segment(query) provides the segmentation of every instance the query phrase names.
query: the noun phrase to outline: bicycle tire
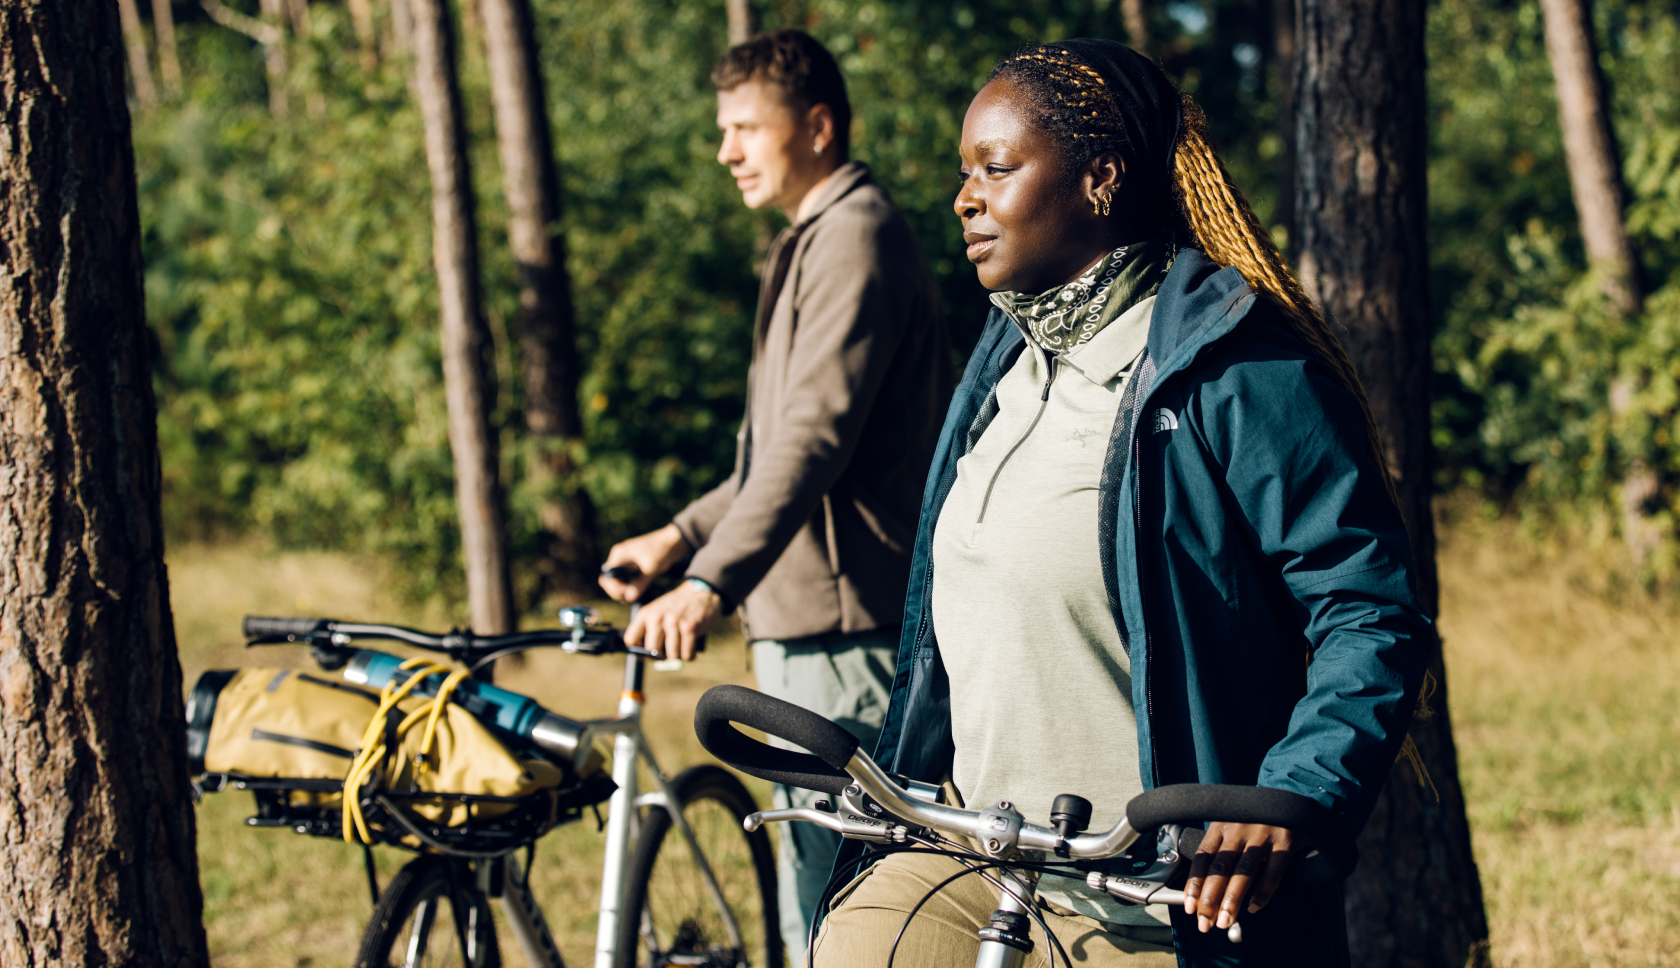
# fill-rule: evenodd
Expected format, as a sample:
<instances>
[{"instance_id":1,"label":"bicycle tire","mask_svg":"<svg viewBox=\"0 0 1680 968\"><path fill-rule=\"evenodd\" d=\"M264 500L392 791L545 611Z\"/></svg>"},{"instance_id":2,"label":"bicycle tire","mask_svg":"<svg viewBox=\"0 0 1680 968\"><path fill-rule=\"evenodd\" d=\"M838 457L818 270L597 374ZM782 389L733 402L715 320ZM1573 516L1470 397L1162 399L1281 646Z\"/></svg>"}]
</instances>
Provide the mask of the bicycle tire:
<instances>
[{"instance_id":1,"label":"bicycle tire","mask_svg":"<svg viewBox=\"0 0 1680 968\"><path fill-rule=\"evenodd\" d=\"M459 860L424 854L405 865L381 894L361 943L355 968L500 968L499 950L489 898L478 889L470 866Z\"/></svg>"},{"instance_id":2,"label":"bicycle tire","mask_svg":"<svg viewBox=\"0 0 1680 968\"><path fill-rule=\"evenodd\" d=\"M683 838L665 808L651 808L644 814L632 855L616 945L615 968L663 968L680 964L711 968L783 968L783 956L777 906L775 864L768 836L763 829L748 834L741 821L758 808L738 778L716 765L702 765L683 771L671 784L674 793L741 931L743 945L739 950L730 944L725 924Z\"/></svg>"}]
</instances>

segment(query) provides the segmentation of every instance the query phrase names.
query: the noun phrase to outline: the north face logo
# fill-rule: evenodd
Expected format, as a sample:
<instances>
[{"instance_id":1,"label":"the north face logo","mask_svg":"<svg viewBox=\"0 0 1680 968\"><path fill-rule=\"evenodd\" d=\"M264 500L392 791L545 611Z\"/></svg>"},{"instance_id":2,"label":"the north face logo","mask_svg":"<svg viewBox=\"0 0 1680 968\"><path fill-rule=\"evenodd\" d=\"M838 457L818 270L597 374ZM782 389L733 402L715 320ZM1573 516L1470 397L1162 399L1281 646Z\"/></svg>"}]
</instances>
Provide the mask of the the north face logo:
<instances>
[{"instance_id":1,"label":"the north face logo","mask_svg":"<svg viewBox=\"0 0 1680 968\"><path fill-rule=\"evenodd\" d=\"M1152 433L1175 430L1178 428L1178 422L1174 414L1168 409L1163 407L1156 410L1152 416Z\"/></svg>"}]
</instances>

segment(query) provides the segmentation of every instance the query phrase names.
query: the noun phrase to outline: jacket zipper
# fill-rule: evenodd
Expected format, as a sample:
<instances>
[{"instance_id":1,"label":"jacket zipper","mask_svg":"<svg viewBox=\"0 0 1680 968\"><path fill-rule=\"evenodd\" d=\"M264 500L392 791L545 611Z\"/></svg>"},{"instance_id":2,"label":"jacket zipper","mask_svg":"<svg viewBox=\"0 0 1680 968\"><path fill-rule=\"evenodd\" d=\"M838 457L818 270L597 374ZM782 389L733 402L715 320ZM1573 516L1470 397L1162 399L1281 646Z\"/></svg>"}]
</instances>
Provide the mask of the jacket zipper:
<instances>
[{"instance_id":1,"label":"jacket zipper","mask_svg":"<svg viewBox=\"0 0 1680 968\"><path fill-rule=\"evenodd\" d=\"M1047 370L1047 376L1042 389L1040 407L1028 427L1006 454L993 473L987 487L976 524L983 523L992 493L999 476L1015 454L1030 436L1046 411L1052 383L1056 374L1056 358L1049 351L1034 347L1044 353Z\"/></svg>"},{"instance_id":2,"label":"jacket zipper","mask_svg":"<svg viewBox=\"0 0 1680 968\"><path fill-rule=\"evenodd\" d=\"M1142 605L1141 617L1145 633L1145 659L1146 715L1150 730L1150 747L1153 787L1159 787L1161 783L1159 765L1158 740L1155 729L1153 687L1155 675L1152 624L1149 620L1149 605L1148 570L1140 561L1138 570ZM1141 501L1141 437L1137 431L1142 427L1139 419L1133 432L1132 453L1134 472L1134 552L1141 555L1143 547L1143 519Z\"/></svg>"}]
</instances>

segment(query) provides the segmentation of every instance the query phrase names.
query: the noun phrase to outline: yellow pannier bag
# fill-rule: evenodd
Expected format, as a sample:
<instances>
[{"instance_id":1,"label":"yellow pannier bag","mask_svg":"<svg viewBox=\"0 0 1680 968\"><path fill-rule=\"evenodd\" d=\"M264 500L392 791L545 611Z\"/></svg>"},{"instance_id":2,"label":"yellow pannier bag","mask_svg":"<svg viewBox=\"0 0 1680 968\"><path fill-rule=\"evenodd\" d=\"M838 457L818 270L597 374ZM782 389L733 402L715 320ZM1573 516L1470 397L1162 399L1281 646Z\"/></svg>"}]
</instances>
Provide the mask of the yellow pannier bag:
<instances>
[{"instance_id":1,"label":"yellow pannier bag","mask_svg":"<svg viewBox=\"0 0 1680 968\"><path fill-rule=\"evenodd\" d=\"M380 692L290 669L246 668L229 674L219 691L196 689L187 715L193 726L210 717L208 733L200 744L189 739L189 756L202 771L276 779L346 779L381 700ZM418 725L399 732L399 723L427 710L432 699L410 696L401 700L387 718L384 734L389 750L363 783L398 794L433 793L519 798L559 787L567 779L564 770L545 759L519 759L481 722L455 703L444 704L432 732L431 752L422 751L427 731ZM395 796L392 801L433 822L459 826L470 818L489 818L511 811L517 804L445 802ZM312 804L325 807L342 801L341 795L298 792ZM191 708L214 702L213 712L200 708Z\"/></svg>"}]
</instances>

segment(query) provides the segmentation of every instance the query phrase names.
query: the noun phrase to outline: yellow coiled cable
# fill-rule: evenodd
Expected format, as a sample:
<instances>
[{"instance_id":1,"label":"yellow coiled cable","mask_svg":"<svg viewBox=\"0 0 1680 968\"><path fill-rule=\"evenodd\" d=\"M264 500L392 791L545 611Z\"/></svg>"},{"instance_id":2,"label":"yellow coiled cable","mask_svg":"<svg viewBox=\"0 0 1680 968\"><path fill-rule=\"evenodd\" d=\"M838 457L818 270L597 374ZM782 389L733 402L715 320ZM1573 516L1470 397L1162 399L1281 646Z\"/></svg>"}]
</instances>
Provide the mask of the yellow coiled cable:
<instances>
[{"instance_id":1,"label":"yellow coiled cable","mask_svg":"<svg viewBox=\"0 0 1680 968\"><path fill-rule=\"evenodd\" d=\"M426 726L416 764L416 773L425 769L436 738L436 725L453 691L471 672L418 656L399 664L398 670L413 670L411 676L400 686L395 685L395 676L382 688L380 703L365 731L357 754L352 762L344 782L342 828L346 843L373 843L361 807L359 791L373 773L383 764L390 752L390 742L399 742L415 724L424 718ZM390 712L426 679L440 673L446 677L436 696L404 717L388 740L387 727Z\"/></svg>"}]
</instances>

